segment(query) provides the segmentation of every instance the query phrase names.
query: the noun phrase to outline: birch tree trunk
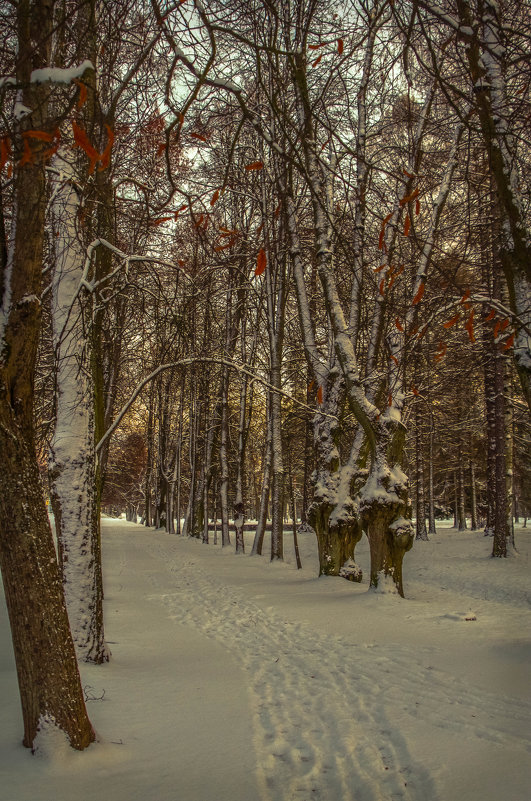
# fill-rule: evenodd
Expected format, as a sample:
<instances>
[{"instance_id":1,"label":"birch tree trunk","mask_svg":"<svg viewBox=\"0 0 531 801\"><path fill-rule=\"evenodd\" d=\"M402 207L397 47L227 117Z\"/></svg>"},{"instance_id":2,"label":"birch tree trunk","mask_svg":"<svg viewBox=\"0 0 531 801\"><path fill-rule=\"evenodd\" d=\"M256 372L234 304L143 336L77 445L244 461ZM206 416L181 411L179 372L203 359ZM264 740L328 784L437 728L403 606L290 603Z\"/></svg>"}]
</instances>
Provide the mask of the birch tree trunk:
<instances>
[{"instance_id":1,"label":"birch tree trunk","mask_svg":"<svg viewBox=\"0 0 531 801\"><path fill-rule=\"evenodd\" d=\"M54 182L51 218L55 254L52 278L52 334L56 364L56 403L55 426L51 444L49 470L59 556L71 629L79 658L85 661L99 663L109 660L109 652L104 641L102 584L98 576L100 568L100 551L94 527L96 514L94 414L92 381L88 344L82 306L79 295L80 281L84 270L85 252L77 226L80 218L80 203L73 169L62 149L54 162L59 178Z\"/></svg>"}]
</instances>

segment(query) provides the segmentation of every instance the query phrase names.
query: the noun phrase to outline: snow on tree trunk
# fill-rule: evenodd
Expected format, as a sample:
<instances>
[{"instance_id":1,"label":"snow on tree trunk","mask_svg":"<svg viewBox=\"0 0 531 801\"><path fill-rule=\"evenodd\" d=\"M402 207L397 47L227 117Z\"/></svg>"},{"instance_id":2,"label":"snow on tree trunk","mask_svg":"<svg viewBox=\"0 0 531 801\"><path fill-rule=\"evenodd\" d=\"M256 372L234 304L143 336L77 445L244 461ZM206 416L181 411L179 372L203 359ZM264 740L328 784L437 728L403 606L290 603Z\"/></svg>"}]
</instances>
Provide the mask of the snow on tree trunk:
<instances>
[{"instance_id":1,"label":"snow on tree trunk","mask_svg":"<svg viewBox=\"0 0 531 801\"><path fill-rule=\"evenodd\" d=\"M84 266L85 253L77 227L79 219L80 203L71 166L60 152L54 164L60 175L54 182L51 214L54 254L51 306L54 350L56 361L56 404L55 425L50 448L49 470L57 539L66 601L73 637L79 657L85 661L100 663L109 660L109 652L104 641L102 588L97 576L99 560L95 514L95 452L92 381L88 361L88 343L79 292Z\"/></svg>"}]
</instances>

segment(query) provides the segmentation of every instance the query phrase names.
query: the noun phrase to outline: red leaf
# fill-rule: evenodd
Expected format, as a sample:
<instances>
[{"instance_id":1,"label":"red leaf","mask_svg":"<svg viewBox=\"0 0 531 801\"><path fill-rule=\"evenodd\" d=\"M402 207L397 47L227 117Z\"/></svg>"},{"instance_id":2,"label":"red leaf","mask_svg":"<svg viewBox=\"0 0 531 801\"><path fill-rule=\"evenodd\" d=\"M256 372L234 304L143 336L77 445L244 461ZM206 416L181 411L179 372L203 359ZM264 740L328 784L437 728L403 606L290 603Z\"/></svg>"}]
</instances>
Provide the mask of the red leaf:
<instances>
[{"instance_id":1,"label":"red leaf","mask_svg":"<svg viewBox=\"0 0 531 801\"><path fill-rule=\"evenodd\" d=\"M500 321L498 320L494 326L493 335L495 339L498 335L500 328Z\"/></svg>"},{"instance_id":2,"label":"red leaf","mask_svg":"<svg viewBox=\"0 0 531 801\"><path fill-rule=\"evenodd\" d=\"M507 340L504 345L504 346L503 350L507 350L509 349L513 346L514 342L514 332Z\"/></svg>"},{"instance_id":3,"label":"red leaf","mask_svg":"<svg viewBox=\"0 0 531 801\"><path fill-rule=\"evenodd\" d=\"M21 136L36 139L42 141L48 142L52 142L54 135L48 132L41 130L28 130L23 132Z\"/></svg>"},{"instance_id":4,"label":"red leaf","mask_svg":"<svg viewBox=\"0 0 531 801\"><path fill-rule=\"evenodd\" d=\"M379 294L383 296L385 293L385 277L381 279L379 286Z\"/></svg>"},{"instance_id":5,"label":"red leaf","mask_svg":"<svg viewBox=\"0 0 531 801\"><path fill-rule=\"evenodd\" d=\"M77 109L81 109L85 103L87 99L87 87L84 83L77 79L74 79L74 83L79 87L79 96L77 104Z\"/></svg>"},{"instance_id":6,"label":"red leaf","mask_svg":"<svg viewBox=\"0 0 531 801\"><path fill-rule=\"evenodd\" d=\"M261 170L264 166L262 161L255 161L245 166L246 171Z\"/></svg>"},{"instance_id":7,"label":"red leaf","mask_svg":"<svg viewBox=\"0 0 531 801\"><path fill-rule=\"evenodd\" d=\"M314 382L313 378L308 386L308 392L312 392L314 388L315 384L315 380Z\"/></svg>"},{"instance_id":8,"label":"red leaf","mask_svg":"<svg viewBox=\"0 0 531 801\"><path fill-rule=\"evenodd\" d=\"M446 343L440 342L439 345L439 350L437 354L435 356L435 362L437 362L441 360L445 356L447 349L447 347Z\"/></svg>"},{"instance_id":9,"label":"red leaf","mask_svg":"<svg viewBox=\"0 0 531 801\"><path fill-rule=\"evenodd\" d=\"M415 176L407 171L408 170L403 169L403 174L407 176L410 180L411 179Z\"/></svg>"},{"instance_id":10,"label":"red leaf","mask_svg":"<svg viewBox=\"0 0 531 801\"><path fill-rule=\"evenodd\" d=\"M411 390L414 396L418 396L419 394L419 392L417 388L413 385L411 385Z\"/></svg>"},{"instance_id":11,"label":"red leaf","mask_svg":"<svg viewBox=\"0 0 531 801\"><path fill-rule=\"evenodd\" d=\"M102 153L100 157L100 166L97 170L101 171L109 167L112 147L114 142L114 134L112 130L109 125L105 124L106 132L107 130L108 141L107 145Z\"/></svg>"},{"instance_id":12,"label":"red leaf","mask_svg":"<svg viewBox=\"0 0 531 801\"><path fill-rule=\"evenodd\" d=\"M34 163L34 157L30 147L27 138L24 141L24 149L23 154L18 164L19 167L23 166L28 163Z\"/></svg>"},{"instance_id":13,"label":"red leaf","mask_svg":"<svg viewBox=\"0 0 531 801\"><path fill-rule=\"evenodd\" d=\"M322 386L319 386L317 392L317 400L320 405L323 403L323 390Z\"/></svg>"},{"instance_id":14,"label":"red leaf","mask_svg":"<svg viewBox=\"0 0 531 801\"><path fill-rule=\"evenodd\" d=\"M423 296L425 288L425 286L424 282L421 282L419 286L416 294L412 302L412 305L417 305L421 300Z\"/></svg>"},{"instance_id":15,"label":"red leaf","mask_svg":"<svg viewBox=\"0 0 531 801\"><path fill-rule=\"evenodd\" d=\"M313 50L317 50L323 47L327 44L326 42L322 42L322 43L314 45L308 45L308 49Z\"/></svg>"},{"instance_id":16,"label":"red leaf","mask_svg":"<svg viewBox=\"0 0 531 801\"><path fill-rule=\"evenodd\" d=\"M262 224L256 229L256 235L259 235L262 231L264 227L264 223L260 223Z\"/></svg>"},{"instance_id":17,"label":"red leaf","mask_svg":"<svg viewBox=\"0 0 531 801\"><path fill-rule=\"evenodd\" d=\"M203 223L205 218L204 215L205 214L200 214L200 215L196 221L195 222L195 227L199 227Z\"/></svg>"},{"instance_id":18,"label":"red leaf","mask_svg":"<svg viewBox=\"0 0 531 801\"><path fill-rule=\"evenodd\" d=\"M388 405L391 406L392 406L393 401L392 394L389 394L388 397Z\"/></svg>"},{"instance_id":19,"label":"red leaf","mask_svg":"<svg viewBox=\"0 0 531 801\"><path fill-rule=\"evenodd\" d=\"M373 270L375 273L379 273L380 272L387 267L387 264L385 263L381 265Z\"/></svg>"},{"instance_id":20,"label":"red leaf","mask_svg":"<svg viewBox=\"0 0 531 801\"><path fill-rule=\"evenodd\" d=\"M189 135L192 137L202 142L207 142L207 138L203 135L195 132L193 132Z\"/></svg>"},{"instance_id":21,"label":"red leaf","mask_svg":"<svg viewBox=\"0 0 531 801\"><path fill-rule=\"evenodd\" d=\"M316 67L320 62L322 59L322 55L323 54L319 55L317 59L312 63L312 67Z\"/></svg>"},{"instance_id":22,"label":"red leaf","mask_svg":"<svg viewBox=\"0 0 531 801\"><path fill-rule=\"evenodd\" d=\"M280 201L274 212L274 216L277 217L279 216L281 208L282 202Z\"/></svg>"},{"instance_id":23,"label":"red leaf","mask_svg":"<svg viewBox=\"0 0 531 801\"><path fill-rule=\"evenodd\" d=\"M416 203L415 212L417 216L420 214L420 201L417 197L416 199Z\"/></svg>"},{"instance_id":24,"label":"red leaf","mask_svg":"<svg viewBox=\"0 0 531 801\"><path fill-rule=\"evenodd\" d=\"M100 155L90 142L86 133L75 121L72 121L72 126L76 145L82 148L90 159L89 174L93 174L96 163L100 159Z\"/></svg>"},{"instance_id":25,"label":"red leaf","mask_svg":"<svg viewBox=\"0 0 531 801\"><path fill-rule=\"evenodd\" d=\"M485 318L485 322L487 322L493 319L496 315L496 311L495 309L491 309L491 310L487 316Z\"/></svg>"},{"instance_id":26,"label":"red leaf","mask_svg":"<svg viewBox=\"0 0 531 801\"><path fill-rule=\"evenodd\" d=\"M261 248L257 256L257 261L255 271L255 276L259 276L265 271L267 263L267 257L264 249Z\"/></svg>"},{"instance_id":27,"label":"red leaf","mask_svg":"<svg viewBox=\"0 0 531 801\"><path fill-rule=\"evenodd\" d=\"M338 54L341 55L343 54L344 48L344 43L342 38L339 38L337 41L338 50Z\"/></svg>"},{"instance_id":28,"label":"red leaf","mask_svg":"<svg viewBox=\"0 0 531 801\"><path fill-rule=\"evenodd\" d=\"M9 159L11 155L11 143L9 138L6 134L0 141L0 171L1 171Z\"/></svg>"},{"instance_id":29,"label":"red leaf","mask_svg":"<svg viewBox=\"0 0 531 801\"><path fill-rule=\"evenodd\" d=\"M158 159L166 150L166 146L167 148L166 142L163 142L158 145L156 155Z\"/></svg>"},{"instance_id":30,"label":"red leaf","mask_svg":"<svg viewBox=\"0 0 531 801\"><path fill-rule=\"evenodd\" d=\"M398 365L398 363L399 363L397 358L394 354L390 354L390 357L395 364Z\"/></svg>"},{"instance_id":31,"label":"red leaf","mask_svg":"<svg viewBox=\"0 0 531 801\"><path fill-rule=\"evenodd\" d=\"M474 334L473 324L474 314L474 308L472 310L466 323L465 322L465 327L468 333L469 338L472 343L475 343L476 341Z\"/></svg>"},{"instance_id":32,"label":"red leaf","mask_svg":"<svg viewBox=\"0 0 531 801\"><path fill-rule=\"evenodd\" d=\"M470 296L470 290L467 290L461 299L460 303L466 307L466 302Z\"/></svg>"},{"instance_id":33,"label":"red leaf","mask_svg":"<svg viewBox=\"0 0 531 801\"><path fill-rule=\"evenodd\" d=\"M410 219L409 214L407 214L405 219L404 228L404 236L408 237L409 233L411 224L411 220Z\"/></svg>"},{"instance_id":34,"label":"red leaf","mask_svg":"<svg viewBox=\"0 0 531 801\"><path fill-rule=\"evenodd\" d=\"M404 329L398 317L395 320L395 325L398 330L398 331L403 332L404 330Z\"/></svg>"},{"instance_id":35,"label":"red leaf","mask_svg":"<svg viewBox=\"0 0 531 801\"><path fill-rule=\"evenodd\" d=\"M404 206L405 205L409 202L413 200L417 197L419 193L419 189L417 187L413 192L408 195L403 197L400 201L400 206Z\"/></svg>"},{"instance_id":36,"label":"red leaf","mask_svg":"<svg viewBox=\"0 0 531 801\"><path fill-rule=\"evenodd\" d=\"M162 224L167 221L174 219L173 216L167 216L165 217L158 218L154 220L153 220L151 224L155 226L158 226Z\"/></svg>"},{"instance_id":37,"label":"red leaf","mask_svg":"<svg viewBox=\"0 0 531 801\"><path fill-rule=\"evenodd\" d=\"M210 201L210 206L214 206L217 201L219 197L219 190L216 190L213 195Z\"/></svg>"},{"instance_id":38,"label":"red leaf","mask_svg":"<svg viewBox=\"0 0 531 801\"><path fill-rule=\"evenodd\" d=\"M237 236L239 232L236 230L229 229L222 226L220 226L218 231L222 232L221 235L222 237L233 236Z\"/></svg>"},{"instance_id":39,"label":"red leaf","mask_svg":"<svg viewBox=\"0 0 531 801\"><path fill-rule=\"evenodd\" d=\"M510 319L506 318L505 319L501 321L500 328L501 331L503 331L506 329L509 324L509 320Z\"/></svg>"},{"instance_id":40,"label":"red leaf","mask_svg":"<svg viewBox=\"0 0 531 801\"><path fill-rule=\"evenodd\" d=\"M443 324L444 329L448 329L450 328L458 322L460 318L460 314L458 313L457 313L450 319Z\"/></svg>"}]
</instances>

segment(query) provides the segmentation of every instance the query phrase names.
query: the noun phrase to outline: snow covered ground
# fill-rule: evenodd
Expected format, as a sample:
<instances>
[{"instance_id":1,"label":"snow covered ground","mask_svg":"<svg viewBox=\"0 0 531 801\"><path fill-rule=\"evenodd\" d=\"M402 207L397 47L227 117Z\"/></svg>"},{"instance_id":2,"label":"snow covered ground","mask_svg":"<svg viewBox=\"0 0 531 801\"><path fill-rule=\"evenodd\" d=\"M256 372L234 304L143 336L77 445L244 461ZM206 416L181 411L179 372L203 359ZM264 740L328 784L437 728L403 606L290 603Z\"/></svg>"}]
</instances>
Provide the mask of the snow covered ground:
<instances>
[{"instance_id":1,"label":"snow covered ground","mask_svg":"<svg viewBox=\"0 0 531 801\"><path fill-rule=\"evenodd\" d=\"M107 666L81 666L89 712L101 741L80 755L68 748L34 757L20 745L22 729L14 665L4 602L0 602L0 797L5 801L392 801L526 801L531 788L531 597L530 574L531 530L517 530L518 558L490 560L491 541L478 532L457 533L444 525L429 543L417 542L405 561L406 601L337 579L316 577L317 560L314 536L300 535L304 570L296 571L291 556L291 536L286 537L287 564L270 564L267 557L235 556L232 550L172 536L121 521L104 521L106 632L114 658ZM367 575L368 547L362 541L356 554Z\"/></svg>"}]
</instances>

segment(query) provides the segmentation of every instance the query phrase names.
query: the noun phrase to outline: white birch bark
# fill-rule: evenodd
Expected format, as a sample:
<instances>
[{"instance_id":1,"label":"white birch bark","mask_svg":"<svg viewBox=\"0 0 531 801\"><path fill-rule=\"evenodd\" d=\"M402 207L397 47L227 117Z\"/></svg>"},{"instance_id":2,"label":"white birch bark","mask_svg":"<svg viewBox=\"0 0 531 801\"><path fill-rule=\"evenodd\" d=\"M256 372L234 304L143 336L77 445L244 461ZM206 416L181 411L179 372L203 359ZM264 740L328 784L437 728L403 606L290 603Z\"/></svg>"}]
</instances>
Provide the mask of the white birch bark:
<instances>
[{"instance_id":1,"label":"white birch bark","mask_svg":"<svg viewBox=\"0 0 531 801\"><path fill-rule=\"evenodd\" d=\"M104 641L102 600L96 576L97 560L97 546L94 530L95 453L92 386L79 290L85 255L79 230L80 202L71 165L60 151L54 164L60 175L53 180L53 198L51 204L52 238L55 258L52 279L52 332L56 366L56 418L50 453L50 474L58 544L66 601L73 637L79 657L85 661L98 662L108 661L109 653Z\"/></svg>"}]
</instances>

